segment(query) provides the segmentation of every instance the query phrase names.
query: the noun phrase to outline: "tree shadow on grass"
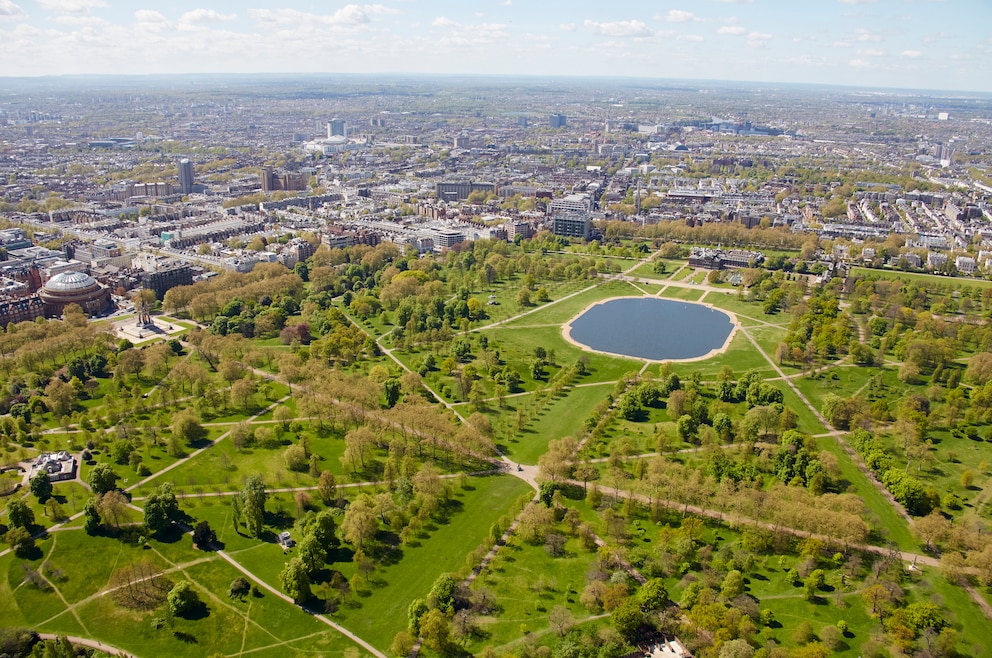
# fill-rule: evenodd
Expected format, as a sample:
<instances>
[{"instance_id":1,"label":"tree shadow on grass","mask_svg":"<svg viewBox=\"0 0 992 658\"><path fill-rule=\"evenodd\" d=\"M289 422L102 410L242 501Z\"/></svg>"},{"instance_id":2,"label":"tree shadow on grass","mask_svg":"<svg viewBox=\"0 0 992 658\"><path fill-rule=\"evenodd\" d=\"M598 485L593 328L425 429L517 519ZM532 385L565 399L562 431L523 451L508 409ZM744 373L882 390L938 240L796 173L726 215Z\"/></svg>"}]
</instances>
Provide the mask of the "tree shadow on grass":
<instances>
[{"instance_id":1,"label":"tree shadow on grass","mask_svg":"<svg viewBox=\"0 0 992 658\"><path fill-rule=\"evenodd\" d=\"M198 601L196 605L192 606L180 616L184 619L191 621L198 621L207 618L210 614L210 608L202 601Z\"/></svg>"},{"instance_id":2,"label":"tree shadow on grass","mask_svg":"<svg viewBox=\"0 0 992 658\"><path fill-rule=\"evenodd\" d=\"M198 644L198 639L193 635L189 633L181 631L175 630L172 635L177 639L187 644Z\"/></svg>"},{"instance_id":3,"label":"tree shadow on grass","mask_svg":"<svg viewBox=\"0 0 992 658\"><path fill-rule=\"evenodd\" d=\"M292 515L287 510L279 510L274 512L266 511L265 514L265 524L272 527L280 530L284 530L293 526L295 521Z\"/></svg>"}]
</instances>

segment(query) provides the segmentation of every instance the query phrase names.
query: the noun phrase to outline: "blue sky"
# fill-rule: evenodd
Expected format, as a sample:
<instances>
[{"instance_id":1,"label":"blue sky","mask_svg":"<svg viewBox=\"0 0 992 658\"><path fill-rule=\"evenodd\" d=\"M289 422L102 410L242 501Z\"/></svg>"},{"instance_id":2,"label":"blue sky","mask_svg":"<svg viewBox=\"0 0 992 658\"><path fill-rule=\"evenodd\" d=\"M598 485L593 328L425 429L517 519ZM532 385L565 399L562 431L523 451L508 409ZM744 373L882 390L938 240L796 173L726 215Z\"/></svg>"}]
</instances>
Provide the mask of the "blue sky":
<instances>
[{"instance_id":1,"label":"blue sky","mask_svg":"<svg viewBox=\"0 0 992 658\"><path fill-rule=\"evenodd\" d=\"M992 92L992 0L710 0L611 2L584 0L390 0L372 4L301 0L269 4L247 0L174 0L168 3L135 0L0 0L0 75L26 76L95 73L208 73L238 72L424 73L560 75L596 75L835 84Z\"/></svg>"}]
</instances>

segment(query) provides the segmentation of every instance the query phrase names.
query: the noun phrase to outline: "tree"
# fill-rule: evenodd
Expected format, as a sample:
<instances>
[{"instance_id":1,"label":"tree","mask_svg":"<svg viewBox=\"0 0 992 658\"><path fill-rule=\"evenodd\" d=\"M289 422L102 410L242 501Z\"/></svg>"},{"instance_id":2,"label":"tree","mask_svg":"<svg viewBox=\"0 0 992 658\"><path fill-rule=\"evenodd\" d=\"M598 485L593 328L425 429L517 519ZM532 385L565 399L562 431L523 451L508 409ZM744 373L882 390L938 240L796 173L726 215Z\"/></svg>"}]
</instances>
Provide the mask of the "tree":
<instances>
[{"instance_id":1,"label":"tree","mask_svg":"<svg viewBox=\"0 0 992 658\"><path fill-rule=\"evenodd\" d=\"M112 490L100 496L97 504L101 518L106 526L114 529L118 529L125 523L129 522L131 518L130 513L129 501L119 490Z\"/></svg>"},{"instance_id":2,"label":"tree","mask_svg":"<svg viewBox=\"0 0 992 658\"><path fill-rule=\"evenodd\" d=\"M95 494L104 494L116 488L116 484L119 477L108 464L103 463L99 463L92 469L88 478L88 483Z\"/></svg>"},{"instance_id":3,"label":"tree","mask_svg":"<svg viewBox=\"0 0 992 658\"><path fill-rule=\"evenodd\" d=\"M611 612L611 622L615 630L621 634L628 641L632 641L636 639L640 628L644 621L644 616L639 605L634 598L629 598L625 600Z\"/></svg>"},{"instance_id":4,"label":"tree","mask_svg":"<svg viewBox=\"0 0 992 658\"><path fill-rule=\"evenodd\" d=\"M176 616L183 617L195 611L201 604L200 600L191 583L186 580L182 580L173 587L167 596L167 601L171 612Z\"/></svg>"},{"instance_id":5,"label":"tree","mask_svg":"<svg viewBox=\"0 0 992 658\"><path fill-rule=\"evenodd\" d=\"M34 551L35 543L33 538L28 530L22 527L14 527L6 532L2 539L13 549L16 556L22 558L27 558Z\"/></svg>"},{"instance_id":6,"label":"tree","mask_svg":"<svg viewBox=\"0 0 992 658\"><path fill-rule=\"evenodd\" d=\"M229 590L229 598L236 599L242 600L246 597L250 590L250 583L246 578L239 576L231 583Z\"/></svg>"},{"instance_id":7,"label":"tree","mask_svg":"<svg viewBox=\"0 0 992 658\"><path fill-rule=\"evenodd\" d=\"M192 535L193 543L202 550L206 550L216 542L216 534L210 526L208 521L204 520L198 523L194 528Z\"/></svg>"},{"instance_id":8,"label":"tree","mask_svg":"<svg viewBox=\"0 0 992 658\"><path fill-rule=\"evenodd\" d=\"M96 499L91 497L87 501L84 506L84 530L89 535L95 535L100 529L102 522L96 503Z\"/></svg>"},{"instance_id":9,"label":"tree","mask_svg":"<svg viewBox=\"0 0 992 658\"><path fill-rule=\"evenodd\" d=\"M252 379L248 378L244 378L238 380L232 384L230 391L230 395L232 403L246 411L252 405L257 389L256 382Z\"/></svg>"},{"instance_id":10,"label":"tree","mask_svg":"<svg viewBox=\"0 0 992 658\"><path fill-rule=\"evenodd\" d=\"M156 492L148 497L144 509L144 526L152 533L161 533L168 529L179 514L178 502L173 491L171 483L163 483Z\"/></svg>"},{"instance_id":11,"label":"tree","mask_svg":"<svg viewBox=\"0 0 992 658\"><path fill-rule=\"evenodd\" d=\"M334 474L325 470L320 473L318 484L318 494L324 504L329 506L336 502L336 480Z\"/></svg>"},{"instance_id":12,"label":"tree","mask_svg":"<svg viewBox=\"0 0 992 658\"><path fill-rule=\"evenodd\" d=\"M414 645L415 641L408 631L399 631L395 635L390 647L390 651L391 655L400 657L409 655Z\"/></svg>"},{"instance_id":13,"label":"tree","mask_svg":"<svg viewBox=\"0 0 992 658\"><path fill-rule=\"evenodd\" d=\"M171 428L173 435L183 442L192 445L206 438L207 433L196 414L192 411L187 409L179 412L174 416Z\"/></svg>"},{"instance_id":14,"label":"tree","mask_svg":"<svg viewBox=\"0 0 992 658\"><path fill-rule=\"evenodd\" d=\"M327 550L313 534L306 534L299 543L297 549L299 558L303 563L306 568L308 575L314 575L323 567L327 553Z\"/></svg>"},{"instance_id":15,"label":"tree","mask_svg":"<svg viewBox=\"0 0 992 658\"><path fill-rule=\"evenodd\" d=\"M68 518L62 507L55 498L49 498L45 505L45 513L53 522L60 522L65 520Z\"/></svg>"},{"instance_id":16,"label":"tree","mask_svg":"<svg viewBox=\"0 0 992 658\"><path fill-rule=\"evenodd\" d=\"M440 610L434 609L426 612L420 619L420 635L423 639L424 643L427 647L439 652L444 650L448 643L450 631L449 625L446 617Z\"/></svg>"},{"instance_id":17,"label":"tree","mask_svg":"<svg viewBox=\"0 0 992 658\"><path fill-rule=\"evenodd\" d=\"M549 625L556 630L560 637L564 637L567 632L571 629L574 624L574 619L570 611L564 606L559 605L552 608L549 614Z\"/></svg>"},{"instance_id":18,"label":"tree","mask_svg":"<svg viewBox=\"0 0 992 658\"><path fill-rule=\"evenodd\" d=\"M311 582L306 567L302 560L298 557L293 557L286 564L284 568L279 575L280 583L284 591L298 603L304 602L312 597Z\"/></svg>"},{"instance_id":19,"label":"tree","mask_svg":"<svg viewBox=\"0 0 992 658\"><path fill-rule=\"evenodd\" d=\"M698 426L694 418L688 414L684 414L679 417L676 423L676 428L680 438L684 441L690 442L695 437Z\"/></svg>"},{"instance_id":20,"label":"tree","mask_svg":"<svg viewBox=\"0 0 992 658\"><path fill-rule=\"evenodd\" d=\"M543 380L546 375L544 368L544 362L538 359L534 361L531 371L532 373L532 378L536 381Z\"/></svg>"},{"instance_id":21,"label":"tree","mask_svg":"<svg viewBox=\"0 0 992 658\"><path fill-rule=\"evenodd\" d=\"M357 547L358 550L363 550L365 542L373 538L378 529L378 522L374 505L369 495L363 494L350 504L346 510L341 525L344 539Z\"/></svg>"},{"instance_id":22,"label":"tree","mask_svg":"<svg viewBox=\"0 0 992 658\"><path fill-rule=\"evenodd\" d=\"M21 528L28 529L35 524L34 514L31 508L22 500L11 500L6 506L9 524L13 528Z\"/></svg>"},{"instance_id":23,"label":"tree","mask_svg":"<svg viewBox=\"0 0 992 658\"><path fill-rule=\"evenodd\" d=\"M242 520L246 529L251 536L258 537L262 534L264 519L266 499L265 483L259 475L252 475L246 481L240 496Z\"/></svg>"},{"instance_id":24,"label":"tree","mask_svg":"<svg viewBox=\"0 0 992 658\"><path fill-rule=\"evenodd\" d=\"M46 405L52 412L54 416L59 417L71 413L74 404L76 400L76 391L73 386L56 377L51 380L45 389L45 401Z\"/></svg>"},{"instance_id":25,"label":"tree","mask_svg":"<svg viewBox=\"0 0 992 658\"><path fill-rule=\"evenodd\" d=\"M416 598L408 606L408 627L413 634L419 636L420 632L420 624L423 617L429 609L425 599Z\"/></svg>"},{"instance_id":26,"label":"tree","mask_svg":"<svg viewBox=\"0 0 992 658\"><path fill-rule=\"evenodd\" d=\"M739 638L725 642L721 647L717 658L752 658L755 653L755 649L744 639Z\"/></svg>"},{"instance_id":27,"label":"tree","mask_svg":"<svg viewBox=\"0 0 992 658\"><path fill-rule=\"evenodd\" d=\"M44 503L52 496L53 488L48 472L41 468L30 481L30 492L38 499L39 503Z\"/></svg>"},{"instance_id":28,"label":"tree","mask_svg":"<svg viewBox=\"0 0 992 658\"><path fill-rule=\"evenodd\" d=\"M635 395L631 392L627 392L620 396L616 406L617 411L625 420L636 420L641 412L641 407Z\"/></svg>"},{"instance_id":29,"label":"tree","mask_svg":"<svg viewBox=\"0 0 992 658\"><path fill-rule=\"evenodd\" d=\"M453 575L449 573L443 573L435 581L428 595L427 601L430 608L439 610L446 615L450 615L454 611L455 597L455 593L457 589L457 583Z\"/></svg>"},{"instance_id":30,"label":"tree","mask_svg":"<svg viewBox=\"0 0 992 658\"><path fill-rule=\"evenodd\" d=\"M637 601L643 611L649 611L661 609L668 603L669 597L668 591L662 579L658 578L653 578L646 582L637 593Z\"/></svg>"},{"instance_id":31,"label":"tree","mask_svg":"<svg viewBox=\"0 0 992 658\"><path fill-rule=\"evenodd\" d=\"M739 570L733 569L728 572L721 586L721 597L727 601L732 601L744 592L744 582L742 574Z\"/></svg>"},{"instance_id":32,"label":"tree","mask_svg":"<svg viewBox=\"0 0 992 658\"><path fill-rule=\"evenodd\" d=\"M388 378L383 383L383 388L386 405L388 408L392 408L398 402L401 392L401 386L399 380L395 378Z\"/></svg>"},{"instance_id":33,"label":"tree","mask_svg":"<svg viewBox=\"0 0 992 658\"><path fill-rule=\"evenodd\" d=\"M965 379L976 386L982 386L992 380L992 353L986 352L979 352L969 359L967 368L965 372Z\"/></svg>"}]
</instances>

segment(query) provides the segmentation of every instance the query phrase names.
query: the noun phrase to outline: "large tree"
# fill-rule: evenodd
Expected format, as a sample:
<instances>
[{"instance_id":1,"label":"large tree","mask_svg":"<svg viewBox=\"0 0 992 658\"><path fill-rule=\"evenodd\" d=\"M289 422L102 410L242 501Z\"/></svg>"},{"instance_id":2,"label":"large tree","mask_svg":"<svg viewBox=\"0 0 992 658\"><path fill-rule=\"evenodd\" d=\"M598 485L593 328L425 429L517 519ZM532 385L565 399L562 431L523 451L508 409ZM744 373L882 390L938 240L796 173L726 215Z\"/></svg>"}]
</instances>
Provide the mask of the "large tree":
<instances>
[{"instance_id":1,"label":"large tree","mask_svg":"<svg viewBox=\"0 0 992 658\"><path fill-rule=\"evenodd\" d=\"M240 496L242 520L250 535L257 537L261 535L263 527L266 498L265 484L260 475L252 475L246 481Z\"/></svg>"},{"instance_id":2,"label":"large tree","mask_svg":"<svg viewBox=\"0 0 992 658\"><path fill-rule=\"evenodd\" d=\"M34 514L30 507L22 500L12 500L7 505L7 512L9 525L14 528L22 528L26 529L35 524L35 519Z\"/></svg>"},{"instance_id":3,"label":"large tree","mask_svg":"<svg viewBox=\"0 0 992 658\"><path fill-rule=\"evenodd\" d=\"M168 529L179 514L179 506L171 483L163 483L156 492L147 498L144 509L144 525L152 533L161 533Z\"/></svg>"},{"instance_id":4,"label":"large tree","mask_svg":"<svg viewBox=\"0 0 992 658\"><path fill-rule=\"evenodd\" d=\"M183 580L176 584L170 591L167 597L168 604L172 613L177 616L182 617L192 613L201 603L197 593L189 581Z\"/></svg>"},{"instance_id":5,"label":"large tree","mask_svg":"<svg viewBox=\"0 0 992 658\"><path fill-rule=\"evenodd\" d=\"M179 440L188 444L192 444L205 439L207 434L199 419L193 411L187 409L179 412L173 418L173 422L171 427L173 435Z\"/></svg>"},{"instance_id":6,"label":"large tree","mask_svg":"<svg viewBox=\"0 0 992 658\"><path fill-rule=\"evenodd\" d=\"M363 494L348 506L341 524L343 535L346 541L356 546L358 550L362 550L366 542L374 537L378 527L378 523L375 506L370 496Z\"/></svg>"},{"instance_id":7,"label":"large tree","mask_svg":"<svg viewBox=\"0 0 992 658\"><path fill-rule=\"evenodd\" d=\"M302 603L312 596L311 587L311 583L306 566L302 560L298 557L293 557L286 564L284 568L279 575L280 582L284 591L298 603Z\"/></svg>"},{"instance_id":8,"label":"large tree","mask_svg":"<svg viewBox=\"0 0 992 658\"><path fill-rule=\"evenodd\" d=\"M94 535L99 531L102 521L98 508L96 498L90 497L84 505L84 530L89 535Z\"/></svg>"},{"instance_id":9,"label":"large tree","mask_svg":"<svg viewBox=\"0 0 992 658\"><path fill-rule=\"evenodd\" d=\"M333 504L336 500L336 479L332 472L324 470L320 474L318 484L318 494L324 504L329 505Z\"/></svg>"},{"instance_id":10,"label":"large tree","mask_svg":"<svg viewBox=\"0 0 992 658\"><path fill-rule=\"evenodd\" d=\"M45 503L51 497L53 490L53 486L48 473L44 470L39 470L36 474L30 481L30 491L37 498L40 503Z\"/></svg>"},{"instance_id":11,"label":"large tree","mask_svg":"<svg viewBox=\"0 0 992 658\"><path fill-rule=\"evenodd\" d=\"M108 464L100 463L93 467L87 480L94 493L99 494L104 494L116 488L116 484L119 477Z\"/></svg>"}]
</instances>

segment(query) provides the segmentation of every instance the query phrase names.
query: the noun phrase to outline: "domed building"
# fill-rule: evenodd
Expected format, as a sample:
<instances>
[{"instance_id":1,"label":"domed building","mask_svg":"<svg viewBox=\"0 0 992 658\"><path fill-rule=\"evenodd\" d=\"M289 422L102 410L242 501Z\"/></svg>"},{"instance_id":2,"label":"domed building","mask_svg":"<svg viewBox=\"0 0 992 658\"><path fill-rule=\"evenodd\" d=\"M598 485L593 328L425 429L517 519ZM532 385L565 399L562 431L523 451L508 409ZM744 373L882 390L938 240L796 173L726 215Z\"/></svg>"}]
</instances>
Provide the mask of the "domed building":
<instances>
[{"instance_id":1,"label":"domed building","mask_svg":"<svg viewBox=\"0 0 992 658\"><path fill-rule=\"evenodd\" d=\"M78 304L88 316L102 315L111 309L111 302L109 290L87 274L80 272L64 272L54 276L39 290L38 294L45 306L45 316L50 317L60 317L68 304Z\"/></svg>"}]
</instances>

